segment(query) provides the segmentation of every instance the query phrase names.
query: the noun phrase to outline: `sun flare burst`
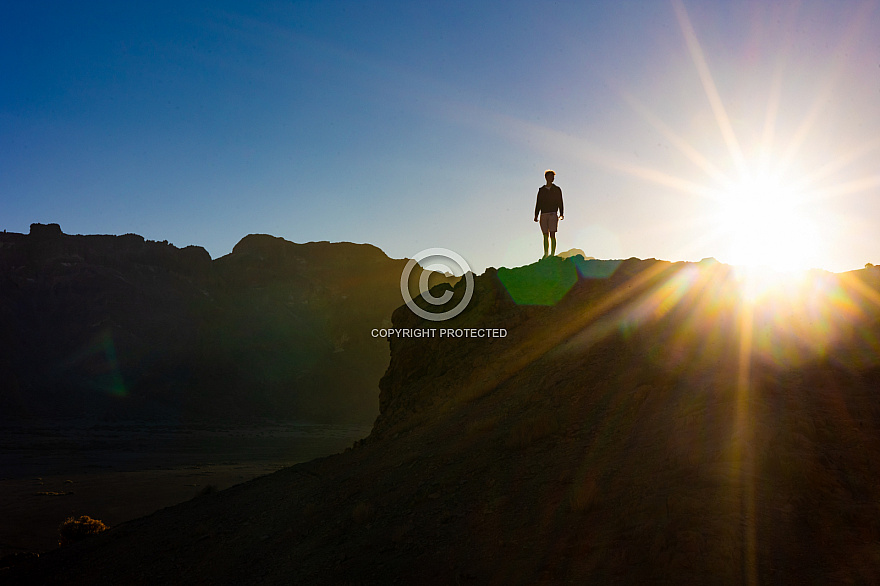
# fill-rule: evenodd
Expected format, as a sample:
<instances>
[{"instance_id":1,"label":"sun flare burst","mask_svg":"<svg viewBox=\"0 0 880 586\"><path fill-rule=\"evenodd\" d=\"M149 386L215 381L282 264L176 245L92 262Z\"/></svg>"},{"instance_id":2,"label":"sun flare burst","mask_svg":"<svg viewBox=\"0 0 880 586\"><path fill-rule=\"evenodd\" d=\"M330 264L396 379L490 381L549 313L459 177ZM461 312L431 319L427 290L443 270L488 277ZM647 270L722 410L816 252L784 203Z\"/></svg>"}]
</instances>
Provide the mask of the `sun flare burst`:
<instances>
[{"instance_id":1,"label":"sun flare burst","mask_svg":"<svg viewBox=\"0 0 880 586\"><path fill-rule=\"evenodd\" d=\"M724 246L721 260L734 265L742 265L780 271L798 271L819 267L820 237L816 224L810 216L806 197L790 184L770 174L752 174L737 182L732 182L720 194L716 222L718 235Z\"/></svg>"}]
</instances>

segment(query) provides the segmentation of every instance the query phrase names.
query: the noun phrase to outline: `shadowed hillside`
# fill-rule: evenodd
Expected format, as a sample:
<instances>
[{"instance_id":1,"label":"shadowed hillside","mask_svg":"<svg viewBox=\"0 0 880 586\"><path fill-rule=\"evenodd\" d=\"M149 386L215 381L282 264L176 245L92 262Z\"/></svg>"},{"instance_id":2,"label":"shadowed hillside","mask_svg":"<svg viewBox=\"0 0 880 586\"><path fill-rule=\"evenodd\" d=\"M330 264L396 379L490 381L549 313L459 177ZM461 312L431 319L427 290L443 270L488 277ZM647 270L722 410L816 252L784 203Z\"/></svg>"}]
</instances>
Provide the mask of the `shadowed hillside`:
<instances>
[{"instance_id":1,"label":"shadowed hillside","mask_svg":"<svg viewBox=\"0 0 880 586\"><path fill-rule=\"evenodd\" d=\"M91 418L102 420L237 420L266 417L320 421L372 421L377 413L376 384L388 363L387 345L362 333L389 323L392 310L402 303L399 280L406 260L389 259L379 248L364 244L316 242L299 245L266 235L247 235L228 256L213 261L203 248L192 246L181 249L164 242L145 241L141 236L74 236L63 234L59 226L34 224L29 235L2 233L0 241L0 420ZM446 279L432 273L430 284Z\"/></svg>"},{"instance_id":2,"label":"shadowed hillside","mask_svg":"<svg viewBox=\"0 0 880 586\"><path fill-rule=\"evenodd\" d=\"M520 269L491 269L476 279L473 301L461 315L447 322L426 322L402 306L393 313L394 327L506 331L505 336L392 338L390 364L381 382L380 413L371 436L343 454L309 462L151 515L5 570L8 583L83 584L256 584L457 584L613 583L792 584L876 583L880 577L880 407L876 395L880 381L880 274L871 270L844 274L813 273L772 286L767 280L751 280L716 262L596 261L550 259ZM467 286L462 280L454 288L453 305Z\"/></svg>"}]
</instances>

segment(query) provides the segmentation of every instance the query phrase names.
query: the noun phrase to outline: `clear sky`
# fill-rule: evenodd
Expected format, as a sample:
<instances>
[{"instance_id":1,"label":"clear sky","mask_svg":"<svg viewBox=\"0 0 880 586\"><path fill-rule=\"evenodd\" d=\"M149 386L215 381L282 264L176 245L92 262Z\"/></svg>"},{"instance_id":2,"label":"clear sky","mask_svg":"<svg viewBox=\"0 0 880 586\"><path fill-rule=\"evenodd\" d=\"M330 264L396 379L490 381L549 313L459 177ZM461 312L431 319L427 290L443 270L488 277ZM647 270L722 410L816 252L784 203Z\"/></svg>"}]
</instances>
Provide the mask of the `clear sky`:
<instances>
[{"instance_id":1,"label":"clear sky","mask_svg":"<svg viewBox=\"0 0 880 586\"><path fill-rule=\"evenodd\" d=\"M0 28L0 229L27 233L30 222L58 222L67 234L140 234L149 239L204 246L217 259L248 233L267 233L296 242L323 240L373 243L395 258L411 257L425 248L444 247L461 254L479 274L488 266L519 266L541 255L541 234L531 215L545 168L555 169L566 200L565 220L560 223L559 251L577 247L598 258L702 259L816 266L840 272L880 261L880 13L877 2L655 0L560 2L316 2L203 1L79 2L31 0L4 4Z\"/></svg>"}]
</instances>

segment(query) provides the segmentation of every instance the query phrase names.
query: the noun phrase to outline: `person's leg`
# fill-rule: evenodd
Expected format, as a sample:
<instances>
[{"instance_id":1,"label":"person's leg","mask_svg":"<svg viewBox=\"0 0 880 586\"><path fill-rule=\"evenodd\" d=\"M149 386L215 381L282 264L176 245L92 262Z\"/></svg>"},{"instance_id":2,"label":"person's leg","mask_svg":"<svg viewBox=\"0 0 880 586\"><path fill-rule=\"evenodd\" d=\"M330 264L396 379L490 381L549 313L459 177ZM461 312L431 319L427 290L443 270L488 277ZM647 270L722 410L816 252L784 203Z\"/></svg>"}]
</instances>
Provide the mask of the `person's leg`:
<instances>
[{"instance_id":1,"label":"person's leg","mask_svg":"<svg viewBox=\"0 0 880 586\"><path fill-rule=\"evenodd\" d=\"M543 233L543 248L544 252L543 256L546 257L548 256L548 233Z\"/></svg>"},{"instance_id":2,"label":"person's leg","mask_svg":"<svg viewBox=\"0 0 880 586\"><path fill-rule=\"evenodd\" d=\"M555 232L551 232L549 235L550 240L551 244L551 256L555 256L556 246L556 241ZM546 239L545 237L545 255L546 253Z\"/></svg>"}]
</instances>

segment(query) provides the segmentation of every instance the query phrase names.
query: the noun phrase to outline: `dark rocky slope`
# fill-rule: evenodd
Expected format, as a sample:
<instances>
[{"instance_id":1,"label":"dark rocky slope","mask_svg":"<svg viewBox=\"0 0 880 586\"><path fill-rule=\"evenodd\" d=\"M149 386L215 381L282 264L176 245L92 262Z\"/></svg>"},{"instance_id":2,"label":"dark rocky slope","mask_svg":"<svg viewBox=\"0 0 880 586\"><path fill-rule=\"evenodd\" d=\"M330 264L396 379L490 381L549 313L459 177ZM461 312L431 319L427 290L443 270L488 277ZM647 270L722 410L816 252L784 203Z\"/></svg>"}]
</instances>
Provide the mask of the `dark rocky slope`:
<instances>
[{"instance_id":1,"label":"dark rocky slope","mask_svg":"<svg viewBox=\"0 0 880 586\"><path fill-rule=\"evenodd\" d=\"M551 259L522 269L489 271L478 279L469 309L450 322L424 322L402 306L394 314L395 327L504 328L503 338L412 338L391 340L392 360L381 384L381 412L371 436L345 453L306 463L157 513L5 570L0 579L12 584L461 584L609 583L726 584L868 584L880 581L880 404L879 400L880 280L877 273L811 274L776 297L743 295L742 281L727 267L711 262L696 264L630 260L620 263ZM544 304L516 304L515 299L539 300Z\"/></svg>"},{"instance_id":2,"label":"dark rocky slope","mask_svg":"<svg viewBox=\"0 0 880 586\"><path fill-rule=\"evenodd\" d=\"M372 422L378 411L376 385L388 363L387 344L370 336L369 329L390 323L391 311L401 303L399 279L406 260L391 259L373 245L323 242L296 244L267 235L248 235L226 256L213 261L202 247L180 248L131 234L123 236L74 236L63 234L59 226L33 224L30 235L0 233L0 420L83 418L102 420L234 420L267 418ZM433 273L432 284L444 279Z\"/></svg>"}]
</instances>

